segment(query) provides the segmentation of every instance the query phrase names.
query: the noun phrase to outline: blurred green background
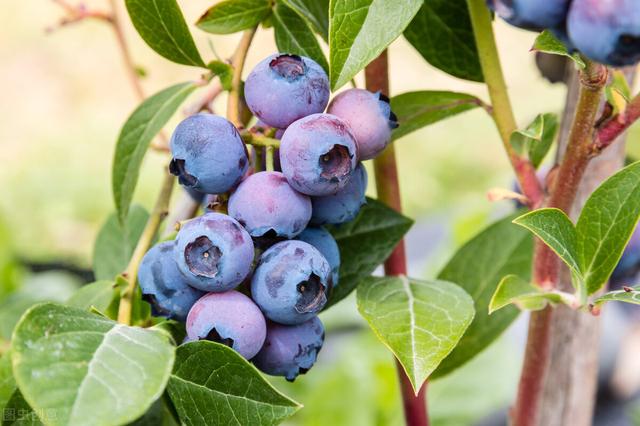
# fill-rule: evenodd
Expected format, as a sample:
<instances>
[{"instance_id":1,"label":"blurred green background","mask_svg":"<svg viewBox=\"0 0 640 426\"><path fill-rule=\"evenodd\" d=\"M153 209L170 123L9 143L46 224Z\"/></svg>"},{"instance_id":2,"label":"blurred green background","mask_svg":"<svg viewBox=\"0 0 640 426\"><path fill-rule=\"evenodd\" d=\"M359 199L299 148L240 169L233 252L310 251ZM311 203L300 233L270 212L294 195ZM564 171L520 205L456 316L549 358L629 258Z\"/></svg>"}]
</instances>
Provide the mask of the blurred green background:
<instances>
[{"instance_id":1,"label":"blurred green background","mask_svg":"<svg viewBox=\"0 0 640 426\"><path fill-rule=\"evenodd\" d=\"M18 263L60 262L83 269L91 268L92 248L97 232L113 208L110 181L112 155L119 128L138 102L127 77L112 29L99 21L87 21L46 34L45 29L55 25L64 13L53 1L5 1L0 4L0 165L0 279L0 340L5 346L17 313L36 299L64 300L81 282L75 277L57 271L33 275ZM488 188L511 186L511 173L494 126L484 111L476 110L433 125L396 142L405 213L417 220L416 230L408 237L413 276L432 276L462 242L511 207L507 202L492 204L486 198ZM317 367L293 384L274 379L276 386L307 406L289 424L309 425L399 425L402 416L392 357L366 328L351 297L322 316L328 327L328 338ZM467 425L507 406L515 387L520 360L519 345L508 334L461 370L429 386L430 411L435 425ZM561 112L566 88L546 82L536 70L530 48L536 35L498 22L495 27L518 123L524 126L540 112ZM406 41L399 39L390 48L391 95L409 91L431 89L468 92L488 100L484 86L452 78L426 64ZM120 12L136 64L145 70L144 89L149 95L171 84L198 78L198 70L170 63L151 51L136 34L122 8ZM151 151L145 160L135 200L149 209L159 187L165 156ZM191 28L204 59L214 58L211 45L222 59L229 56L240 36L213 36ZM261 29L248 55L247 70L276 49L271 30ZM179 1L189 23L193 22L212 2L208 0ZM107 2L88 1L89 8L107 9ZM224 95L215 102L216 111L224 113ZM180 113L169 126L169 131L180 118Z\"/></svg>"}]
</instances>

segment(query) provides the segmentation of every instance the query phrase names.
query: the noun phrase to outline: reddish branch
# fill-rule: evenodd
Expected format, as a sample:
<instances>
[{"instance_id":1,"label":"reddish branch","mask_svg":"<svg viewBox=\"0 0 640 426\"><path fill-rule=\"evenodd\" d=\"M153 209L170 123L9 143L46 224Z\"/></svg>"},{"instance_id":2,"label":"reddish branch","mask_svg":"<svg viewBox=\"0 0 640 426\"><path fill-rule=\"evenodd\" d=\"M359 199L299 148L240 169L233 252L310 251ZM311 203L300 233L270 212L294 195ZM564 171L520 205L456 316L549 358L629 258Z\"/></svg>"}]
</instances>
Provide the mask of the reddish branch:
<instances>
[{"instance_id":1,"label":"reddish branch","mask_svg":"<svg viewBox=\"0 0 640 426\"><path fill-rule=\"evenodd\" d=\"M628 104L624 111L612 117L606 121L597 129L592 148L592 153L597 154L614 142L621 134L640 118L640 95L636 95Z\"/></svg>"}]
</instances>

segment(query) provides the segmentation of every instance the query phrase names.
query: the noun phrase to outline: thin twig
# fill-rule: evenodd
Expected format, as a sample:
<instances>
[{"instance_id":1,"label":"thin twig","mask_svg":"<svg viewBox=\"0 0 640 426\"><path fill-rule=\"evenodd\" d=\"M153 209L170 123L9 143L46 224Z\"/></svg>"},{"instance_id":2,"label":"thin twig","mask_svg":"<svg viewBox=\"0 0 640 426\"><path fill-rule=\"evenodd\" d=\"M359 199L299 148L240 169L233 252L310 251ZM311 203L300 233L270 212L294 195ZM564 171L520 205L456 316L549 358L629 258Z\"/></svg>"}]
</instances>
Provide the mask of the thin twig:
<instances>
[{"instance_id":1,"label":"thin twig","mask_svg":"<svg viewBox=\"0 0 640 426\"><path fill-rule=\"evenodd\" d=\"M242 72L248 51L252 40L258 27L254 27L254 28L244 31L241 39L232 58L231 65L233 69L233 75L231 89L229 93L227 107L227 117L236 127L241 128L243 127L241 118L240 107L240 101L242 78Z\"/></svg>"}]
</instances>

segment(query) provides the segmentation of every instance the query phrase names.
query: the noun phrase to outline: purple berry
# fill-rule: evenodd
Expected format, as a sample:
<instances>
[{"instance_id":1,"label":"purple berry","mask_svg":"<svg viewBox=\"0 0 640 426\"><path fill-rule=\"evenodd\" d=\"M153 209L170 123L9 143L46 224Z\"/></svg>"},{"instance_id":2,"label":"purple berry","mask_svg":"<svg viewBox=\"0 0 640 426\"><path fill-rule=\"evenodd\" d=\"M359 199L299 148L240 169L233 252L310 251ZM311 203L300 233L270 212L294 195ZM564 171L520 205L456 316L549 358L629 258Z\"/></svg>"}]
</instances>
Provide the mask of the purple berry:
<instances>
[{"instance_id":1,"label":"purple berry","mask_svg":"<svg viewBox=\"0 0 640 426\"><path fill-rule=\"evenodd\" d=\"M184 321L191 307L205 293L187 285L185 278L178 269L173 256L174 241L167 241L158 244L151 248L144 256L138 272L138 279L143 299L150 303L154 316L162 316Z\"/></svg>"},{"instance_id":2,"label":"purple berry","mask_svg":"<svg viewBox=\"0 0 640 426\"><path fill-rule=\"evenodd\" d=\"M268 319L283 324L299 324L312 318L323 308L327 301L326 294L329 288L331 268L328 262L316 248L304 242L291 240L278 243L264 252L254 273L251 285L251 293L254 300Z\"/></svg>"},{"instance_id":3,"label":"purple berry","mask_svg":"<svg viewBox=\"0 0 640 426\"><path fill-rule=\"evenodd\" d=\"M615 66L623 66L635 64L640 60L640 4L635 0L572 0L567 21L567 27L570 40L582 53L591 59L604 64Z\"/></svg>"},{"instance_id":4,"label":"purple berry","mask_svg":"<svg viewBox=\"0 0 640 426\"><path fill-rule=\"evenodd\" d=\"M312 214L311 223L315 225L332 224L338 224L348 222L354 219L360 211L361 206L366 203L365 194L368 182L366 168L360 163L356 169L351 179L347 185L336 194L319 197L312 197Z\"/></svg>"},{"instance_id":5,"label":"purple berry","mask_svg":"<svg viewBox=\"0 0 640 426\"><path fill-rule=\"evenodd\" d=\"M254 254L254 247L250 236L235 219L223 214L213 212L209 212L184 224L177 235L174 256L178 267L190 285L204 291L221 292L233 289L237 286L248 276L251 271Z\"/></svg>"},{"instance_id":6,"label":"purple berry","mask_svg":"<svg viewBox=\"0 0 640 426\"><path fill-rule=\"evenodd\" d=\"M398 126L397 118L391 110L388 98L379 92L373 93L363 89L350 89L341 93L334 98L328 108L328 113L337 116L347 123L357 143L359 161L367 160L375 157L382 152L391 140L391 131Z\"/></svg>"},{"instance_id":7,"label":"purple berry","mask_svg":"<svg viewBox=\"0 0 640 426\"><path fill-rule=\"evenodd\" d=\"M224 193L236 185L248 169L248 159L244 145L235 126L224 118L211 114L201 113L187 118L178 125L171 138L171 149L173 157L170 164L170 172L179 177L180 183L189 188L205 193L213 194Z\"/></svg>"},{"instance_id":8,"label":"purple berry","mask_svg":"<svg viewBox=\"0 0 640 426\"><path fill-rule=\"evenodd\" d=\"M298 191L308 195L316 196L334 194L347 184L357 163L356 155L357 151L356 142L346 123L339 118L329 114L314 114L299 120L290 125L285 132L281 140L280 151L280 161L283 172L291 186Z\"/></svg>"},{"instance_id":9,"label":"purple berry","mask_svg":"<svg viewBox=\"0 0 640 426\"><path fill-rule=\"evenodd\" d=\"M321 112L326 108L329 98L329 80L323 68L310 58L286 54L275 54L265 59L258 64L247 77L244 88L245 99L250 110L263 122L273 127L284 129L293 122L308 115Z\"/></svg>"},{"instance_id":10,"label":"purple berry","mask_svg":"<svg viewBox=\"0 0 640 426\"><path fill-rule=\"evenodd\" d=\"M307 227L302 233L298 235L297 239L312 245L323 255L328 262L331 268L332 276L331 284L332 288L338 285L340 262L341 264L339 247L333 236L325 229L321 227Z\"/></svg>"},{"instance_id":11,"label":"purple berry","mask_svg":"<svg viewBox=\"0 0 640 426\"><path fill-rule=\"evenodd\" d=\"M229 199L229 215L236 219L249 233L254 239L262 236L292 238L304 230L311 217L311 202L308 196L302 194L291 188L283 174L279 172L260 172L250 176L241 183Z\"/></svg>"},{"instance_id":12,"label":"purple berry","mask_svg":"<svg viewBox=\"0 0 640 426\"><path fill-rule=\"evenodd\" d=\"M315 317L301 324L290 326L269 322L267 326L267 336L263 347L252 361L260 370L267 374L277 376L283 376L289 381L293 381L300 374L304 374L315 364L318 353L321 349L324 341L324 328L321 321Z\"/></svg>"},{"instance_id":13,"label":"purple berry","mask_svg":"<svg viewBox=\"0 0 640 426\"><path fill-rule=\"evenodd\" d=\"M561 27L566 18L570 0L487 0L488 6L499 16L510 24L518 27L535 31L540 31L546 28L552 28Z\"/></svg>"},{"instance_id":14,"label":"purple berry","mask_svg":"<svg viewBox=\"0 0 640 426\"><path fill-rule=\"evenodd\" d=\"M186 322L187 337L185 341L209 340L229 346L247 359L253 358L260 350L265 340L266 334L266 322L259 308L252 302L250 298L236 291L229 291L222 293L209 293L197 301L190 310Z\"/></svg>"}]
</instances>

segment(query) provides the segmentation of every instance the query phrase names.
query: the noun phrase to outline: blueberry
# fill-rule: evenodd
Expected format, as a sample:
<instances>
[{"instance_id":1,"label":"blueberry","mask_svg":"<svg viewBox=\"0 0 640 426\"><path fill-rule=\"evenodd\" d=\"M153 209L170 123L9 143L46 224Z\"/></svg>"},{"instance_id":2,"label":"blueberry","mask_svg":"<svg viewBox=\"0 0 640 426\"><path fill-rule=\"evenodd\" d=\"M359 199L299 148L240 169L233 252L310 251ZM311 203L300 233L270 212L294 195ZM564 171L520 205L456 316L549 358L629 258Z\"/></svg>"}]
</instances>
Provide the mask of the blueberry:
<instances>
[{"instance_id":1,"label":"blueberry","mask_svg":"<svg viewBox=\"0 0 640 426\"><path fill-rule=\"evenodd\" d=\"M568 33L571 41L583 54L591 59L604 64L615 66L624 66L634 64L640 60L640 4L635 0L573 0L569 12L567 23Z\"/></svg>"},{"instance_id":2,"label":"blueberry","mask_svg":"<svg viewBox=\"0 0 640 426\"><path fill-rule=\"evenodd\" d=\"M263 314L250 298L236 291L230 291L222 293L209 293L197 301L190 310L186 322L187 337L184 341L211 340L229 346L247 359L253 358L260 350L265 340L266 334L266 323Z\"/></svg>"},{"instance_id":3,"label":"blueberry","mask_svg":"<svg viewBox=\"0 0 640 426\"><path fill-rule=\"evenodd\" d=\"M311 202L308 196L302 194L291 188L283 174L279 172L259 172L245 179L231 196L228 203L229 215L236 219L249 233L252 237L256 238L265 236L272 237L292 238L304 230L311 217Z\"/></svg>"},{"instance_id":4,"label":"blueberry","mask_svg":"<svg viewBox=\"0 0 640 426\"><path fill-rule=\"evenodd\" d=\"M313 317L323 308L327 301L326 294L329 288L331 268L328 262L316 248L304 242L292 240L277 243L264 252L254 273L251 285L251 293L254 300L264 313L267 318L282 324L299 324Z\"/></svg>"},{"instance_id":5,"label":"blueberry","mask_svg":"<svg viewBox=\"0 0 640 426\"><path fill-rule=\"evenodd\" d=\"M570 0L487 0L488 6L499 16L510 24L522 28L535 31L540 31L546 28L552 28L561 26L566 18Z\"/></svg>"},{"instance_id":6,"label":"blueberry","mask_svg":"<svg viewBox=\"0 0 640 426\"><path fill-rule=\"evenodd\" d=\"M318 353L321 349L324 341L324 328L321 321L317 317L313 318L299 325L281 325L270 321L267 325L267 336L263 347L252 361L260 370L267 374L277 376L283 376L289 381L293 381L300 374L304 374L315 364Z\"/></svg>"},{"instance_id":7,"label":"blueberry","mask_svg":"<svg viewBox=\"0 0 640 426\"><path fill-rule=\"evenodd\" d=\"M341 93L333 99L328 108L327 112L340 118L347 123L357 143L359 160L372 159L382 152L391 139L391 130L398 127L397 118L391 110L388 98L379 92L373 93L363 89L350 89Z\"/></svg>"},{"instance_id":8,"label":"blueberry","mask_svg":"<svg viewBox=\"0 0 640 426\"><path fill-rule=\"evenodd\" d=\"M357 149L356 142L346 123L336 116L328 114L313 114L295 122L288 127L281 139L280 152L280 163L284 174L292 187L302 193L315 196L334 194L347 184L357 163L356 155Z\"/></svg>"},{"instance_id":9,"label":"blueberry","mask_svg":"<svg viewBox=\"0 0 640 426\"><path fill-rule=\"evenodd\" d=\"M254 247L250 236L235 219L221 213L209 212L192 220L183 225L177 235L174 256L179 269L183 274L190 285L204 291L221 292L235 288L248 276L251 271L254 254Z\"/></svg>"},{"instance_id":10,"label":"blueberry","mask_svg":"<svg viewBox=\"0 0 640 426\"><path fill-rule=\"evenodd\" d=\"M357 167L352 177L346 186L336 194L319 197L312 197L312 214L311 223L315 225L332 224L338 224L351 221L356 217L360 210L361 206L366 203L365 194L368 182L366 168L360 163Z\"/></svg>"},{"instance_id":11,"label":"blueberry","mask_svg":"<svg viewBox=\"0 0 640 426\"><path fill-rule=\"evenodd\" d=\"M313 246L323 255L330 265L332 274L332 281L331 279L332 288L338 284L340 263L341 264L339 247L333 236L325 229L321 227L307 227L297 238L298 240L303 241Z\"/></svg>"},{"instance_id":12,"label":"blueberry","mask_svg":"<svg viewBox=\"0 0 640 426\"><path fill-rule=\"evenodd\" d=\"M205 293L187 285L185 278L178 269L173 256L174 241L167 241L158 244L151 248L144 256L138 272L138 279L143 299L150 303L154 316L163 316L181 321L185 320L190 308Z\"/></svg>"},{"instance_id":13,"label":"blueberry","mask_svg":"<svg viewBox=\"0 0 640 426\"><path fill-rule=\"evenodd\" d=\"M640 269L640 227L637 227L634 231L618 263L611 276L611 289L618 289L624 286L635 285Z\"/></svg>"},{"instance_id":14,"label":"blueberry","mask_svg":"<svg viewBox=\"0 0 640 426\"><path fill-rule=\"evenodd\" d=\"M180 184L204 193L215 194L226 192L236 185L248 169L248 159L244 145L236 128L228 120L212 114L202 113L187 118L178 125L171 138L171 149L173 157L170 164L170 172L179 177Z\"/></svg>"},{"instance_id":15,"label":"blueberry","mask_svg":"<svg viewBox=\"0 0 640 426\"><path fill-rule=\"evenodd\" d=\"M287 54L277 54L268 57L259 63L248 76L245 83L244 92L247 104L255 116L270 126L283 129L295 121L308 115L321 112L326 108L329 98L329 80L323 68L310 58Z\"/></svg>"}]
</instances>

